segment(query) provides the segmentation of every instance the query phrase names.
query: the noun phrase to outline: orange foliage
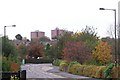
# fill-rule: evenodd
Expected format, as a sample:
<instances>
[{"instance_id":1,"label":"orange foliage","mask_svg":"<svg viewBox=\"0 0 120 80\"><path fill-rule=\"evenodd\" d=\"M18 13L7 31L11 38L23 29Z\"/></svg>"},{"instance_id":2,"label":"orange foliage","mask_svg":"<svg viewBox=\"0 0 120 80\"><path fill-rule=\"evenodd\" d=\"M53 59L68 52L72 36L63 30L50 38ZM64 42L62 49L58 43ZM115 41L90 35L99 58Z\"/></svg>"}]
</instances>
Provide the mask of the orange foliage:
<instances>
[{"instance_id":1,"label":"orange foliage","mask_svg":"<svg viewBox=\"0 0 120 80\"><path fill-rule=\"evenodd\" d=\"M20 70L20 65L14 62L11 62L11 71L16 72Z\"/></svg>"},{"instance_id":2,"label":"orange foliage","mask_svg":"<svg viewBox=\"0 0 120 80\"><path fill-rule=\"evenodd\" d=\"M110 44L109 46L107 42L105 42L99 41L101 42L97 45L99 46L96 46L94 52L93 50L93 54L92 54L94 59L99 63L101 64L105 64L109 63L112 59L112 55L111 52L112 54L111 48Z\"/></svg>"}]
</instances>

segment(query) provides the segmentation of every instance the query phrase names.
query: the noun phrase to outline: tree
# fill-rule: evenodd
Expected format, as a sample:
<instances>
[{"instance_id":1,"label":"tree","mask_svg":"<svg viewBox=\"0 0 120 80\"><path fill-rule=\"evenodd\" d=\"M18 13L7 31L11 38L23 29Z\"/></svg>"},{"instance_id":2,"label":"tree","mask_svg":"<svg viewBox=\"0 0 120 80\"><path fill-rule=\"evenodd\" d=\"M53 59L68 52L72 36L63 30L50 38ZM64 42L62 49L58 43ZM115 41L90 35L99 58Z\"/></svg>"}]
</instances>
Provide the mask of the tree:
<instances>
[{"instance_id":1,"label":"tree","mask_svg":"<svg viewBox=\"0 0 120 80\"><path fill-rule=\"evenodd\" d=\"M63 48L64 50L65 44L67 41L71 41L72 39L72 34L71 33L65 32L64 35L58 38L57 43L54 47L56 50L56 55L60 56L57 58L62 58Z\"/></svg>"},{"instance_id":2,"label":"tree","mask_svg":"<svg viewBox=\"0 0 120 80\"><path fill-rule=\"evenodd\" d=\"M22 40L22 36L19 34L18 34L14 37L18 40Z\"/></svg>"},{"instance_id":3,"label":"tree","mask_svg":"<svg viewBox=\"0 0 120 80\"><path fill-rule=\"evenodd\" d=\"M27 53L27 46L23 44L19 44L21 45L18 45L17 49L18 49L19 56L22 58L25 58L25 56Z\"/></svg>"},{"instance_id":4,"label":"tree","mask_svg":"<svg viewBox=\"0 0 120 80\"><path fill-rule=\"evenodd\" d=\"M61 58L61 54L58 53L58 49L55 49L58 47L55 45L51 46L48 47L47 45L48 48L46 48L46 57L50 59L54 59Z\"/></svg>"},{"instance_id":5,"label":"tree","mask_svg":"<svg viewBox=\"0 0 120 80\"><path fill-rule=\"evenodd\" d=\"M66 42L65 44L65 48L63 50L63 59L67 60L68 61L77 61L81 63L82 64L90 60L91 60L92 54L91 56L90 50L85 44L84 42L75 42L71 41L73 42L69 41L71 42Z\"/></svg>"},{"instance_id":6,"label":"tree","mask_svg":"<svg viewBox=\"0 0 120 80\"><path fill-rule=\"evenodd\" d=\"M37 58L38 57L44 57L44 46L42 44L35 42L33 43L31 43L28 47L28 54L29 56Z\"/></svg>"},{"instance_id":7,"label":"tree","mask_svg":"<svg viewBox=\"0 0 120 80\"><path fill-rule=\"evenodd\" d=\"M112 60L112 56L111 52L112 54L111 48L110 44L109 46L107 42L100 41L100 43L95 47L95 51L94 49L92 54L93 58L98 64L103 64L101 65L107 64Z\"/></svg>"},{"instance_id":8,"label":"tree","mask_svg":"<svg viewBox=\"0 0 120 80\"><path fill-rule=\"evenodd\" d=\"M51 40L47 37L45 36L40 38L40 42L47 42Z\"/></svg>"},{"instance_id":9,"label":"tree","mask_svg":"<svg viewBox=\"0 0 120 80\"><path fill-rule=\"evenodd\" d=\"M15 46L13 42L11 41L6 37L2 37L2 48L3 56L8 57L9 55L13 56L17 54L17 51Z\"/></svg>"},{"instance_id":10,"label":"tree","mask_svg":"<svg viewBox=\"0 0 120 80\"><path fill-rule=\"evenodd\" d=\"M91 50L92 53L93 48L94 50L96 45L97 47L98 42L99 38L98 40L97 34L98 33L96 33L94 28L89 26L86 26L86 28L82 30L82 33L78 39L81 41L85 42L87 45Z\"/></svg>"}]
</instances>

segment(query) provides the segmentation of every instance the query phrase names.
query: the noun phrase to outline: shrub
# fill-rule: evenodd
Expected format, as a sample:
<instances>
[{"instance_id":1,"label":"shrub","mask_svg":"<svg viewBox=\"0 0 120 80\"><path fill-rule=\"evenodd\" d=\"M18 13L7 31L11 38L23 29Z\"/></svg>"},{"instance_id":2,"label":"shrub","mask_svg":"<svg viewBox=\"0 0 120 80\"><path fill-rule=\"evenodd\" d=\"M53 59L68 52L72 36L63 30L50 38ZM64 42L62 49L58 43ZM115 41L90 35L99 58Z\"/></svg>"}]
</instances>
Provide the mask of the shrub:
<instances>
[{"instance_id":1,"label":"shrub","mask_svg":"<svg viewBox=\"0 0 120 80\"><path fill-rule=\"evenodd\" d=\"M58 66L60 65L61 60L57 59L53 61L53 65Z\"/></svg>"},{"instance_id":2,"label":"shrub","mask_svg":"<svg viewBox=\"0 0 120 80\"><path fill-rule=\"evenodd\" d=\"M80 63L76 61L73 61L69 63L69 67L70 67L74 64L80 64Z\"/></svg>"},{"instance_id":3,"label":"shrub","mask_svg":"<svg viewBox=\"0 0 120 80\"><path fill-rule=\"evenodd\" d=\"M11 64L10 68L12 72L18 72L20 69L20 65L14 62L11 62Z\"/></svg>"},{"instance_id":4,"label":"shrub","mask_svg":"<svg viewBox=\"0 0 120 80\"><path fill-rule=\"evenodd\" d=\"M11 64L10 60L7 60L6 57L3 57L2 62L2 70L3 72L8 71L6 72L10 71L10 62Z\"/></svg>"},{"instance_id":5,"label":"shrub","mask_svg":"<svg viewBox=\"0 0 120 80\"><path fill-rule=\"evenodd\" d=\"M70 62L68 68L68 72L71 73L75 73L75 71L73 70L75 70L77 66L81 64L76 61L72 61L74 62ZM76 64L76 65L75 66L75 64ZM78 65L77 65L77 64L78 64Z\"/></svg>"},{"instance_id":6,"label":"shrub","mask_svg":"<svg viewBox=\"0 0 120 80\"><path fill-rule=\"evenodd\" d=\"M106 68L106 66L99 66L95 76L97 78L104 78L104 71Z\"/></svg>"},{"instance_id":7,"label":"shrub","mask_svg":"<svg viewBox=\"0 0 120 80\"><path fill-rule=\"evenodd\" d=\"M113 78L120 78L120 66L118 67L113 67L112 72L111 70L110 77Z\"/></svg>"},{"instance_id":8,"label":"shrub","mask_svg":"<svg viewBox=\"0 0 120 80\"><path fill-rule=\"evenodd\" d=\"M93 65L91 71L92 69L91 73L92 71L91 76L91 77L95 78L96 76L96 72L99 68L99 66Z\"/></svg>"},{"instance_id":9,"label":"shrub","mask_svg":"<svg viewBox=\"0 0 120 80\"><path fill-rule=\"evenodd\" d=\"M69 64L67 64L69 63L65 61L61 61L59 68L61 71L65 71L66 72Z\"/></svg>"},{"instance_id":10,"label":"shrub","mask_svg":"<svg viewBox=\"0 0 120 80\"><path fill-rule=\"evenodd\" d=\"M79 69L81 65L79 64L74 64L71 66L69 66L68 71L70 73L78 75L79 73Z\"/></svg>"},{"instance_id":11,"label":"shrub","mask_svg":"<svg viewBox=\"0 0 120 80\"><path fill-rule=\"evenodd\" d=\"M86 65L81 65L79 68L79 75L84 75L84 73L83 72Z\"/></svg>"},{"instance_id":12,"label":"shrub","mask_svg":"<svg viewBox=\"0 0 120 80\"><path fill-rule=\"evenodd\" d=\"M93 70L93 66L95 69L94 65L84 65L83 74L86 76L92 77Z\"/></svg>"},{"instance_id":13,"label":"shrub","mask_svg":"<svg viewBox=\"0 0 120 80\"><path fill-rule=\"evenodd\" d=\"M89 65L82 65L76 61L68 63L67 61L63 60L61 60L60 65L60 70L62 71L66 71L67 69L67 72L77 75L88 76L88 77L99 78L105 78L104 75L104 71L110 66L103 66ZM120 75L120 66L118 67L113 67L112 71L110 73L110 77L108 78L118 78Z\"/></svg>"},{"instance_id":14,"label":"shrub","mask_svg":"<svg viewBox=\"0 0 120 80\"><path fill-rule=\"evenodd\" d=\"M2 62L2 70L3 72L7 72L11 71L16 72L20 70L20 65L16 62L12 61L11 58L9 58L3 57Z\"/></svg>"}]
</instances>

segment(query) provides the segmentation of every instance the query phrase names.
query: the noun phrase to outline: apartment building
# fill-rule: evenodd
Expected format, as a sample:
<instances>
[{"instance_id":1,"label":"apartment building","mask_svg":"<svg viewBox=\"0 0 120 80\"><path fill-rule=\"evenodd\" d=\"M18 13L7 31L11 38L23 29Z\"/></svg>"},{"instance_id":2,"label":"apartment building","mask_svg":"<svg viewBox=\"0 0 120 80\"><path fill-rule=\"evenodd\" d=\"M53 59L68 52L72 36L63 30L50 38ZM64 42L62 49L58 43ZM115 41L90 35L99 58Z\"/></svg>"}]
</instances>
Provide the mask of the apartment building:
<instances>
[{"instance_id":1,"label":"apartment building","mask_svg":"<svg viewBox=\"0 0 120 80\"><path fill-rule=\"evenodd\" d=\"M62 36L64 34L65 30L64 30L57 28L53 30L51 30L51 39L56 39L58 37Z\"/></svg>"},{"instance_id":2,"label":"apartment building","mask_svg":"<svg viewBox=\"0 0 120 80\"><path fill-rule=\"evenodd\" d=\"M56 39L61 36L63 36L65 32L67 32L71 34L73 34L73 32L72 31L68 31L61 29L57 28L53 30L51 30L51 39Z\"/></svg>"},{"instance_id":3,"label":"apartment building","mask_svg":"<svg viewBox=\"0 0 120 80\"><path fill-rule=\"evenodd\" d=\"M37 40L45 36L45 32L44 32L37 30L32 32L31 33L31 40Z\"/></svg>"}]
</instances>

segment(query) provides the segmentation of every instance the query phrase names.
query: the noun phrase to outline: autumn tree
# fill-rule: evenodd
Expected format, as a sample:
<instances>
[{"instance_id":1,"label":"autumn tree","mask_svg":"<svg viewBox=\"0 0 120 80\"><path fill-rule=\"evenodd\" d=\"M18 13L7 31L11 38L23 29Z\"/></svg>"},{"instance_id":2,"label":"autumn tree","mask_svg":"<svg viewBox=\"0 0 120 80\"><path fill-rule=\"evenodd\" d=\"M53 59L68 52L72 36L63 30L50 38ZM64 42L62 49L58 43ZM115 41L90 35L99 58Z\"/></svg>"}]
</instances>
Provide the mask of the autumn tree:
<instances>
[{"instance_id":1,"label":"autumn tree","mask_svg":"<svg viewBox=\"0 0 120 80\"><path fill-rule=\"evenodd\" d=\"M92 56L90 52L90 49L86 46L87 45L83 42L78 41L80 42L75 42L71 41L73 42L69 41L71 42L66 42L65 44L65 48L63 50L63 59L67 60L68 61L77 61L81 63L81 64L86 62L91 59L91 55Z\"/></svg>"},{"instance_id":2,"label":"autumn tree","mask_svg":"<svg viewBox=\"0 0 120 80\"><path fill-rule=\"evenodd\" d=\"M57 44L55 46L54 45L52 49L53 49L57 52L55 54L56 58L62 58L63 48L64 50L65 44L67 41L71 41L72 39L71 35L73 35L67 32L65 32L63 36L59 37L57 41Z\"/></svg>"},{"instance_id":3,"label":"autumn tree","mask_svg":"<svg viewBox=\"0 0 120 80\"><path fill-rule=\"evenodd\" d=\"M20 44L20 46L19 44L17 48L18 52L18 53L21 58L25 58L25 57L27 53L27 46L24 44Z\"/></svg>"},{"instance_id":4,"label":"autumn tree","mask_svg":"<svg viewBox=\"0 0 120 80\"><path fill-rule=\"evenodd\" d=\"M95 47L95 51L94 49L92 55L94 60L99 64L103 64L101 65L107 64L112 60L112 56L111 52L112 54L111 47L107 42L100 41L100 43Z\"/></svg>"},{"instance_id":5,"label":"autumn tree","mask_svg":"<svg viewBox=\"0 0 120 80\"><path fill-rule=\"evenodd\" d=\"M28 47L28 55L31 57L35 57L35 58L39 57L43 57L44 55L44 46L42 44L35 42L31 43Z\"/></svg>"}]
</instances>

